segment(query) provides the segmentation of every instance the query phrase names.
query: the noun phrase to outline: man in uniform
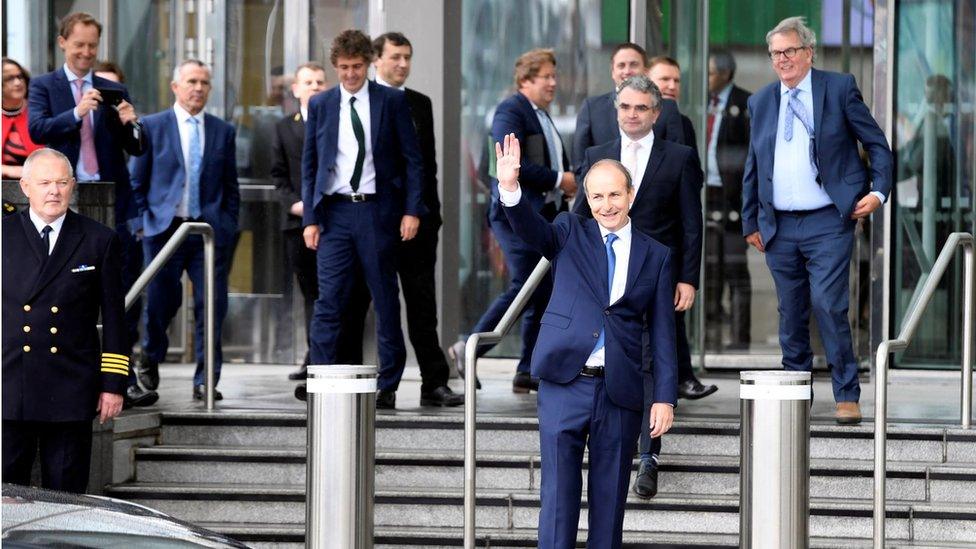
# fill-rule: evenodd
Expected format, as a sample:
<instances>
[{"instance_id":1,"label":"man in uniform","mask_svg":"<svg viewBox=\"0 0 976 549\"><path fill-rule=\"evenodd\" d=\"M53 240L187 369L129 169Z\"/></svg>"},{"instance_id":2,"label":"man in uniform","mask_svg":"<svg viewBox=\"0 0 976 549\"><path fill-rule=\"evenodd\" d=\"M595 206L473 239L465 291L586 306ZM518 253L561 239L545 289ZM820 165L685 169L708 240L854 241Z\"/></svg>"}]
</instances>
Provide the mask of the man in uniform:
<instances>
[{"instance_id":1,"label":"man in uniform","mask_svg":"<svg viewBox=\"0 0 976 549\"><path fill-rule=\"evenodd\" d=\"M34 458L40 448L42 487L81 494L87 489L92 443L92 418L97 415L102 423L117 416L122 408L129 367L127 338L125 330L119 240L114 231L68 209L75 183L69 159L53 149L39 149L30 155L24 165L21 187L29 202L29 209L2 219L2 318L3 426L2 445L4 482L29 485ZM102 325L101 346L97 326L100 314Z\"/></svg>"}]
</instances>

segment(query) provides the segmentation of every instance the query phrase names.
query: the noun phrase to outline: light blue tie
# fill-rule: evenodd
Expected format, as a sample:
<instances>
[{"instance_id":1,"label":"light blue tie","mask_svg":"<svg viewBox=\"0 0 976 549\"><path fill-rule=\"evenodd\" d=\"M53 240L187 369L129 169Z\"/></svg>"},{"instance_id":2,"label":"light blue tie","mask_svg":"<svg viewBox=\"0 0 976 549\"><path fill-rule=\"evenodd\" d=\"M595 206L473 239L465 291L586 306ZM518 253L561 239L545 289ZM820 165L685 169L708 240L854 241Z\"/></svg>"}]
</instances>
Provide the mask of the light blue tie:
<instances>
[{"instance_id":1,"label":"light blue tie","mask_svg":"<svg viewBox=\"0 0 976 549\"><path fill-rule=\"evenodd\" d=\"M612 295L612 289L616 258L615 253L612 246L613 242L619 238L615 233L609 233L606 238L606 242L605 244L608 263L608 304L609 302L609 296ZM593 353L604 347L605 343L605 329L601 329L598 339L594 348Z\"/></svg>"},{"instance_id":2,"label":"light blue tie","mask_svg":"<svg viewBox=\"0 0 976 549\"><path fill-rule=\"evenodd\" d=\"M814 147L814 128L808 112L803 103L797 96L801 90L797 88L789 90L789 98L787 106L786 117L784 125L784 137L787 142L791 141L793 137L793 130L794 118L800 121L810 138L809 149L810 160L812 165L816 167Z\"/></svg>"},{"instance_id":3,"label":"light blue tie","mask_svg":"<svg viewBox=\"0 0 976 549\"><path fill-rule=\"evenodd\" d=\"M189 139L188 194L189 194L188 207L188 213L189 217L194 219L199 218L201 214L200 197L200 181L202 162L201 144L198 119L192 117L187 120L191 127L191 133Z\"/></svg>"},{"instance_id":4,"label":"light blue tie","mask_svg":"<svg viewBox=\"0 0 976 549\"><path fill-rule=\"evenodd\" d=\"M563 172L562 160L558 154L556 143L557 135L554 127L547 113L541 109L536 109L537 115L543 128L550 160L550 166L554 171Z\"/></svg>"}]
</instances>

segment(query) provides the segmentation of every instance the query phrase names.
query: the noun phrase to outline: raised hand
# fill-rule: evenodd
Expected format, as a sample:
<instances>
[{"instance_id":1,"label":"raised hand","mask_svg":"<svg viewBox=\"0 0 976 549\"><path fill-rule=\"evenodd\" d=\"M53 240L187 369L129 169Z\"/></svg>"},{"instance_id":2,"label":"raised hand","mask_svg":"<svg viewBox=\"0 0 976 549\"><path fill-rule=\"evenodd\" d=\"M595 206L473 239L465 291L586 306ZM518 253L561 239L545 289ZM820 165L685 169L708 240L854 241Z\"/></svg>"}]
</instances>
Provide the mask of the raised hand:
<instances>
[{"instance_id":1,"label":"raised hand","mask_svg":"<svg viewBox=\"0 0 976 549\"><path fill-rule=\"evenodd\" d=\"M496 176L498 180L499 186L507 191L514 191L518 189L518 178L520 166L520 144L514 133L508 134L504 137L504 143L495 143L496 161Z\"/></svg>"}]
</instances>

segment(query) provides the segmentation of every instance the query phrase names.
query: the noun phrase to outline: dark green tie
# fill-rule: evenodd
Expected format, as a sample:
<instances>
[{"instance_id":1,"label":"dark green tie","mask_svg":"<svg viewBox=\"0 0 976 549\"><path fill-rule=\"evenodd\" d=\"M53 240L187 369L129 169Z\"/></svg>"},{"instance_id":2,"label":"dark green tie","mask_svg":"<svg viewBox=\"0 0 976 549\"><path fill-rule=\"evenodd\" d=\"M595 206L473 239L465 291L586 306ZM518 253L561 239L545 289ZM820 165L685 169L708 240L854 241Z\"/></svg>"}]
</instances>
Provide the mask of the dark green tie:
<instances>
[{"instance_id":1,"label":"dark green tie","mask_svg":"<svg viewBox=\"0 0 976 549\"><path fill-rule=\"evenodd\" d=\"M354 171L350 180L351 187L354 193L358 192L365 156L365 135L363 125L355 107L356 97L350 97L350 111L353 130L358 144L358 151L355 164Z\"/></svg>"}]
</instances>

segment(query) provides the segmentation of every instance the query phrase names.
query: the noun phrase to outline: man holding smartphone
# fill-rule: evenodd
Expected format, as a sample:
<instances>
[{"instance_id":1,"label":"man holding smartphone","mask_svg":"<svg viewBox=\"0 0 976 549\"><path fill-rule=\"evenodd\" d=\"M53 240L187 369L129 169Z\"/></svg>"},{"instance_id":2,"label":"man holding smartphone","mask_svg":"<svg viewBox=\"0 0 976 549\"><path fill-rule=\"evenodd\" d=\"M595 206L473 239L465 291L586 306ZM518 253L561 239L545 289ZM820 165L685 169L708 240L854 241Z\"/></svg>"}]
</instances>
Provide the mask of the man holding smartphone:
<instances>
[{"instance_id":1,"label":"man holding smartphone","mask_svg":"<svg viewBox=\"0 0 976 549\"><path fill-rule=\"evenodd\" d=\"M136 253L140 244L130 230L130 222L138 216L133 200L125 152L138 157L145 151L144 133L125 86L95 75L93 69L96 62L102 26L91 14L71 13L61 20L57 42L64 54L65 64L56 70L31 80L29 92L29 132L33 141L59 151L69 159L78 182L113 182L115 191L114 224L121 243L122 264L129 265L129 254ZM126 404L136 406L152 404L159 396L134 384L126 392ZM123 272L123 280L133 279L138 273Z\"/></svg>"}]
</instances>

